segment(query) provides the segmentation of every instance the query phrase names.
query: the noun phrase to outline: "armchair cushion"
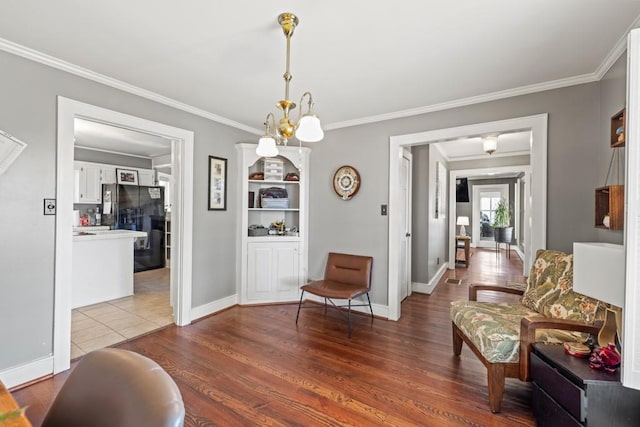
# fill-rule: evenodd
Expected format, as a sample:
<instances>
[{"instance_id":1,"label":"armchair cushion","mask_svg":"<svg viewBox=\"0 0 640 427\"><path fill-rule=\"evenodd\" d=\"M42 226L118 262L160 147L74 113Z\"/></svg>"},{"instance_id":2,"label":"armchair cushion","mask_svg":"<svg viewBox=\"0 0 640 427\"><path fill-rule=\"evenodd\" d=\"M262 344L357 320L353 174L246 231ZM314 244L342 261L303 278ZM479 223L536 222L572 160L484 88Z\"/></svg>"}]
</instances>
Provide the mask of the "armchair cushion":
<instances>
[{"instance_id":1,"label":"armchair cushion","mask_svg":"<svg viewBox=\"0 0 640 427\"><path fill-rule=\"evenodd\" d=\"M522 298L522 304L532 310L549 318L581 321L587 323L592 323L597 319L601 319L604 314L603 308L598 301L573 291L573 255L551 250L539 250L527 281L527 286Z\"/></svg>"},{"instance_id":2,"label":"armchair cushion","mask_svg":"<svg viewBox=\"0 0 640 427\"><path fill-rule=\"evenodd\" d=\"M519 361L520 343L520 327L522 318L545 317L519 304L507 303L497 303L470 301L456 301L451 303L451 318L458 327L473 343L489 363L507 363ZM534 341L551 344L559 344L565 342L584 342L587 338L587 334L572 331L551 329L537 329Z\"/></svg>"}]
</instances>

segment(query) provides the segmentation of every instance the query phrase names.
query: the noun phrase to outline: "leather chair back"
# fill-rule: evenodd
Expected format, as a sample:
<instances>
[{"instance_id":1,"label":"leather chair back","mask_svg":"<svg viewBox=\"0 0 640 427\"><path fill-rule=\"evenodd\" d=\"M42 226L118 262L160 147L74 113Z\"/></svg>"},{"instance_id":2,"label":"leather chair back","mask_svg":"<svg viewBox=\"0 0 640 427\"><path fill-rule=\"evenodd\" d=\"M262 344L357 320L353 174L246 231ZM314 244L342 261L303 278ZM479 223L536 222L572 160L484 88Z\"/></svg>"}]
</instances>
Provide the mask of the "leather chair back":
<instances>
[{"instance_id":1,"label":"leather chair back","mask_svg":"<svg viewBox=\"0 0 640 427\"><path fill-rule=\"evenodd\" d=\"M353 255L329 252L326 265L324 279L354 285L363 286L369 289L371 285L371 274L373 258L368 256Z\"/></svg>"},{"instance_id":2,"label":"leather chair back","mask_svg":"<svg viewBox=\"0 0 640 427\"><path fill-rule=\"evenodd\" d=\"M183 426L185 411L181 393L172 378L154 361L144 356L127 350L109 348L92 352L82 357L67 379L46 415L42 427L88 427L174 427Z\"/></svg>"}]
</instances>

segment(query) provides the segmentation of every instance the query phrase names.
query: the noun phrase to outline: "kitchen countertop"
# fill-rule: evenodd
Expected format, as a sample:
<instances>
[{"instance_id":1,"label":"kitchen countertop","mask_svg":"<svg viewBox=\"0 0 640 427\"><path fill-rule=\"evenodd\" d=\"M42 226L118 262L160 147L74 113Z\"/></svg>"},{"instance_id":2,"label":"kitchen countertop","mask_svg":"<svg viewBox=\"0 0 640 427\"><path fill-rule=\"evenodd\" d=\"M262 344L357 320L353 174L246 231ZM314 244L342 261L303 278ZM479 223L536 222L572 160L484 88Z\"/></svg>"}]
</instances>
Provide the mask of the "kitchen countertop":
<instances>
[{"instance_id":1,"label":"kitchen countertop","mask_svg":"<svg viewBox=\"0 0 640 427\"><path fill-rule=\"evenodd\" d=\"M110 230L92 230L90 231L86 230L75 232L74 230L73 241L105 240L110 239L116 239L129 238L133 239L141 237L148 237L146 232L127 230Z\"/></svg>"}]
</instances>

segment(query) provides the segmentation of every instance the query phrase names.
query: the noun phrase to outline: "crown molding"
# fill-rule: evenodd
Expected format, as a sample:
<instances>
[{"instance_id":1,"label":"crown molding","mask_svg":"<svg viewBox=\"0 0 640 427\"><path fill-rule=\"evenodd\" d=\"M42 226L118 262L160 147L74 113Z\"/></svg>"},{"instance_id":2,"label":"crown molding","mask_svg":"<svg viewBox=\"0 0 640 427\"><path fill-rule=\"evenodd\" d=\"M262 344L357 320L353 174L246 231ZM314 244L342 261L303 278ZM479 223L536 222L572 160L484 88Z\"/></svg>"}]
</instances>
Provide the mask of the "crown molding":
<instances>
[{"instance_id":1,"label":"crown molding","mask_svg":"<svg viewBox=\"0 0 640 427\"><path fill-rule=\"evenodd\" d=\"M626 50L628 33L631 29L640 27L640 17L639 15L593 73L561 79L494 92L421 107L327 124L323 126L326 131L403 118L477 104L571 86L599 81ZM97 82L180 110L256 135L262 135L262 130L251 127L227 118L206 111L161 95L84 68L2 38L0 38L0 50Z\"/></svg>"},{"instance_id":2,"label":"crown molding","mask_svg":"<svg viewBox=\"0 0 640 427\"><path fill-rule=\"evenodd\" d=\"M627 48L627 43L628 35L632 29L640 27L640 16L638 16L623 35L614 46L597 69L594 75L598 76L598 80L601 80L613 65L626 50Z\"/></svg>"},{"instance_id":3,"label":"crown molding","mask_svg":"<svg viewBox=\"0 0 640 427\"><path fill-rule=\"evenodd\" d=\"M373 116L333 123L324 126L324 130L331 130L349 127L395 119L403 118L461 107L528 94L576 85L594 82L600 80L595 72L578 76L515 88L461 99L437 104Z\"/></svg>"},{"instance_id":4,"label":"crown molding","mask_svg":"<svg viewBox=\"0 0 640 427\"><path fill-rule=\"evenodd\" d=\"M0 38L0 50L76 75L114 88L120 90L169 106L216 122L225 125L257 135L261 135L262 131L232 120L206 111L175 100L156 93L124 82L62 60L8 40Z\"/></svg>"}]
</instances>

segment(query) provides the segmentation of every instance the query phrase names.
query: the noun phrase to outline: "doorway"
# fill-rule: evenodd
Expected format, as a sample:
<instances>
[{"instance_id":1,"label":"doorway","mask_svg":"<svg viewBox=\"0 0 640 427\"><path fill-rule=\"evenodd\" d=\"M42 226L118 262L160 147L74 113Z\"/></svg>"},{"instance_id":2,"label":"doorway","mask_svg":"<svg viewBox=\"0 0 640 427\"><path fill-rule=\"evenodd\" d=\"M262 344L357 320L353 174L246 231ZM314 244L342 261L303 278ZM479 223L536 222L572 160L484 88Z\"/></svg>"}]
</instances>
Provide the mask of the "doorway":
<instances>
[{"instance_id":1,"label":"doorway","mask_svg":"<svg viewBox=\"0 0 640 427\"><path fill-rule=\"evenodd\" d=\"M174 321L178 325L190 324L191 318L192 237L193 197L193 132L87 104L58 96L57 190L58 213L56 217L55 268L55 302L54 317L53 374L63 371L70 368L72 255L72 226L74 135L74 119L81 118L130 130L160 136L171 140L173 156L172 169L175 181L172 189L174 204L172 211L172 238L171 281L176 284L175 315Z\"/></svg>"},{"instance_id":2,"label":"doorway","mask_svg":"<svg viewBox=\"0 0 640 427\"><path fill-rule=\"evenodd\" d=\"M472 245L476 247L491 248L495 246L494 234L492 225L494 220L496 207L500 200L509 200L509 189L507 184L502 184L498 185L473 185L472 212L473 229L479 231L472 234Z\"/></svg>"},{"instance_id":3,"label":"doorway","mask_svg":"<svg viewBox=\"0 0 640 427\"><path fill-rule=\"evenodd\" d=\"M547 130L548 114L541 114L532 116L489 122L390 137L389 144L389 212L388 259L388 320L397 320L401 317L400 280L400 257L402 242L402 220L399 207L402 202L400 191L400 160L403 148L464 137L488 135L494 133L504 133L528 130L530 134L531 196L527 203L531 208L531 235L525 248L525 263L532 262L532 248L546 248L546 233L547 153ZM454 237L456 228L455 216L449 212L449 235ZM449 185L449 201L455 201L455 185ZM453 251L454 247L450 244L449 263L454 261Z\"/></svg>"}]
</instances>

